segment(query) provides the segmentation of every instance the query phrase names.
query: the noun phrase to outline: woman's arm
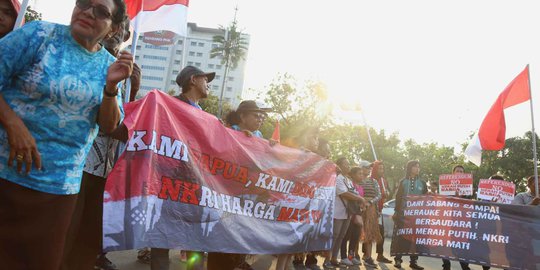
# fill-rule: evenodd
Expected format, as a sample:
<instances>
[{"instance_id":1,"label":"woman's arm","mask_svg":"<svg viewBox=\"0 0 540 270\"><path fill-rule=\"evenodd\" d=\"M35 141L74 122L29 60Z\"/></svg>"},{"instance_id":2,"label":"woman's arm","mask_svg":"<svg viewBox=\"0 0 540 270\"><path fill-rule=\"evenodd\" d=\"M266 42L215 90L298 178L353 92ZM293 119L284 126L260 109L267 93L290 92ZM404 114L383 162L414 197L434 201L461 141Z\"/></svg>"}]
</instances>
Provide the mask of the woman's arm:
<instances>
[{"instance_id":1,"label":"woman's arm","mask_svg":"<svg viewBox=\"0 0 540 270\"><path fill-rule=\"evenodd\" d=\"M39 171L41 168L41 158L34 138L29 131L24 123L6 102L0 93L0 123L5 129L7 133L8 141L10 147L10 151L8 159L8 166L12 166L14 160L17 160L17 171L21 173L23 162L25 165L25 171L28 175L31 169L33 161L35 162L35 166Z\"/></svg>"},{"instance_id":2,"label":"woman's arm","mask_svg":"<svg viewBox=\"0 0 540 270\"><path fill-rule=\"evenodd\" d=\"M102 102L99 109L98 124L104 133L109 134L115 130L120 121L120 111L117 100L117 96L119 91L117 87L118 83L130 76L133 68L133 56L128 52L123 51L119 55L116 61L108 69L105 88Z\"/></svg>"}]
</instances>

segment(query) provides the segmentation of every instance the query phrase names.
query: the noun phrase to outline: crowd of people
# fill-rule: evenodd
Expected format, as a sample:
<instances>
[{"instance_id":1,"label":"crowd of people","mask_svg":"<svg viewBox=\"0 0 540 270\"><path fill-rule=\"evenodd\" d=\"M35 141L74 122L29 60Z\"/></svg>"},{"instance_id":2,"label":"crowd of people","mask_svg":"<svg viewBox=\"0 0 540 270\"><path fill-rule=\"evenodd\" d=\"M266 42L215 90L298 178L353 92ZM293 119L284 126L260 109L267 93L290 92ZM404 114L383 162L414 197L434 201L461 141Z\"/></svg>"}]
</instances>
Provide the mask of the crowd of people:
<instances>
[{"instance_id":1,"label":"crowd of people","mask_svg":"<svg viewBox=\"0 0 540 270\"><path fill-rule=\"evenodd\" d=\"M0 148L0 260L4 269L68 270L73 269L117 269L102 251L103 194L106 180L127 138L127 131L122 122L123 115L122 98L128 77L131 84L130 101L134 100L140 84L141 72L130 53L120 50L120 45L129 39L129 21L126 15L126 6L123 0L76 0L69 26L40 21L28 23L17 31L12 31L19 9L18 2L13 0L0 0ZM293 254L276 254L278 270L286 269L291 264L297 269L319 269L317 257L322 257L324 269L358 265L377 268L377 263L393 264L396 268L401 268L402 256L396 256L393 261L384 256L384 226L381 214L383 203L393 196L384 174L384 163L380 161L369 162L365 160L353 164L343 156L334 161L337 165L332 248L324 251ZM250 137L264 137L259 130L271 109L261 107L255 100L245 100L223 120L225 125ZM181 89L177 99L201 110L200 101L208 97L208 83L214 79L215 73L209 73L188 65L177 75L176 82ZM396 187L396 213L403 211L406 196L412 194L420 195L429 193L426 182L420 179L420 162L411 160L406 164L405 176ZM326 159L330 158L331 143L319 137L319 128L309 127L281 144L315 153ZM244 254L208 253L207 269L251 269ZM169 270L169 249L151 247L141 258L149 262L152 270ZM517 194L514 204L539 205L540 199L534 191L534 177L528 179L529 192ZM203 258L203 251L185 251L187 258ZM424 269L418 263L418 256L411 256L409 266L413 269ZM203 269L202 259L189 264L189 269ZM463 166L455 166L453 173L463 173ZM443 259L443 269L450 269L450 262ZM461 262L462 269L469 269L466 263ZM272 146L279 141L269 140ZM376 258L372 246L376 245Z\"/></svg>"}]
</instances>

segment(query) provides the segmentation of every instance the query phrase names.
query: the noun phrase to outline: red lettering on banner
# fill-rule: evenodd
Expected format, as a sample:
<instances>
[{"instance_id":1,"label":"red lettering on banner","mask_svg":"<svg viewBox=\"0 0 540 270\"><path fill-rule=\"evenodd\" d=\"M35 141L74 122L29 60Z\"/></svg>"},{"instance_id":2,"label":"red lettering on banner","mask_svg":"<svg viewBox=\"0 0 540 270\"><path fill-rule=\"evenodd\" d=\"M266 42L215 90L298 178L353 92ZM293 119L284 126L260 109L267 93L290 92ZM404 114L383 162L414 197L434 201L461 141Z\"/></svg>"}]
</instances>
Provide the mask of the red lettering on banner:
<instances>
[{"instance_id":1,"label":"red lettering on banner","mask_svg":"<svg viewBox=\"0 0 540 270\"><path fill-rule=\"evenodd\" d=\"M186 203L188 203L197 205L199 204L199 200L196 194L196 193L200 188L201 187L197 184L188 182L183 182L182 196L180 201Z\"/></svg>"},{"instance_id":2,"label":"red lettering on banner","mask_svg":"<svg viewBox=\"0 0 540 270\"><path fill-rule=\"evenodd\" d=\"M278 216L277 221L288 222L311 223L309 222L317 223L319 222L322 214L321 211L315 210L299 209L286 207L282 207Z\"/></svg>"},{"instance_id":3,"label":"red lettering on banner","mask_svg":"<svg viewBox=\"0 0 540 270\"><path fill-rule=\"evenodd\" d=\"M239 171L236 177L235 176L235 180L244 184L247 183L248 179L248 169L245 167L240 167Z\"/></svg>"},{"instance_id":4,"label":"red lettering on banner","mask_svg":"<svg viewBox=\"0 0 540 270\"><path fill-rule=\"evenodd\" d=\"M213 159L212 168L210 172L214 175L216 175L218 170L220 170L224 169L225 165L225 162L221 159L216 157Z\"/></svg>"},{"instance_id":5,"label":"red lettering on banner","mask_svg":"<svg viewBox=\"0 0 540 270\"><path fill-rule=\"evenodd\" d=\"M316 188L306 184L298 182L297 181L294 185L293 189L292 189L290 194L296 196L311 198L313 198L316 190Z\"/></svg>"},{"instance_id":6,"label":"red lettering on banner","mask_svg":"<svg viewBox=\"0 0 540 270\"><path fill-rule=\"evenodd\" d=\"M165 200L179 201L179 196L181 202L199 205L199 200L196 193L200 190L200 186L197 184L183 181L169 178L170 177L162 176L162 183L158 198ZM180 192L182 193L180 198Z\"/></svg>"},{"instance_id":7,"label":"red lettering on banner","mask_svg":"<svg viewBox=\"0 0 540 270\"><path fill-rule=\"evenodd\" d=\"M161 199L168 199L170 200L177 201L179 196L181 182L179 181L174 181L174 183L173 184L173 180L167 177L163 176L162 179L162 183L160 192L158 196Z\"/></svg>"},{"instance_id":8,"label":"red lettering on banner","mask_svg":"<svg viewBox=\"0 0 540 270\"><path fill-rule=\"evenodd\" d=\"M213 158L209 155L196 150L191 149L191 152L194 153L193 158L199 167L213 175L222 175L224 179L231 180L245 184L248 182L248 171L247 167L244 167L230 161L227 161L217 157L213 157Z\"/></svg>"}]
</instances>

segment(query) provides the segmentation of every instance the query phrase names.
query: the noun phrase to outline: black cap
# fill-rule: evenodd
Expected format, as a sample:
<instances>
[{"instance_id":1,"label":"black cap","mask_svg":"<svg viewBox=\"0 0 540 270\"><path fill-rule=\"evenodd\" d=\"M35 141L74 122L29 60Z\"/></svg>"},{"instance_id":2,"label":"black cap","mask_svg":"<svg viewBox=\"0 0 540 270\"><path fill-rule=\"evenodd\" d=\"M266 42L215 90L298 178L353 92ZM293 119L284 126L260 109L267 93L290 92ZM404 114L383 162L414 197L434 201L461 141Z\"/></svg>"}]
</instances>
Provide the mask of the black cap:
<instances>
[{"instance_id":1,"label":"black cap","mask_svg":"<svg viewBox=\"0 0 540 270\"><path fill-rule=\"evenodd\" d=\"M214 79L215 75L215 72L206 73L199 69L199 68L192 66L185 66L187 67L183 68L181 72L177 75L176 79L176 83L181 87L188 81L190 80L192 76L205 76L207 77L207 81L210 82Z\"/></svg>"},{"instance_id":2,"label":"black cap","mask_svg":"<svg viewBox=\"0 0 540 270\"><path fill-rule=\"evenodd\" d=\"M268 112L272 111L271 110L270 108L260 108L254 100L243 100L239 105L236 111L238 112L247 111Z\"/></svg>"}]
</instances>

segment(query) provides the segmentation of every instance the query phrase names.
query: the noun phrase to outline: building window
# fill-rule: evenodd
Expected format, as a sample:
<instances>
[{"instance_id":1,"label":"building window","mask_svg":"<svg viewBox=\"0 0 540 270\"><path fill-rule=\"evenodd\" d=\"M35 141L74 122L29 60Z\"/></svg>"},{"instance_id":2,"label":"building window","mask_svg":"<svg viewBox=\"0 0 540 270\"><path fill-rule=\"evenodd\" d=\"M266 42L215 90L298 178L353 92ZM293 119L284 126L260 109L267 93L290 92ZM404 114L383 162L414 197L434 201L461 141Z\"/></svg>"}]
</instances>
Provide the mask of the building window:
<instances>
[{"instance_id":1,"label":"building window","mask_svg":"<svg viewBox=\"0 0 540 270\"><path fill-rule=\"evenodd\" d=\"M160 56L150 55L143 55L143 58L146 59L158 60L163 61L167 61L167 57Z\"/></svg>"},{"instance_id":2,"label":"building window","mask_svg":"<svg viewBox=\"0 0 540 270\"><path fill-rule=\"evenodd\" d=\"M227 97L226 96L225 101L230 103L231 99L232 98Z\"/></svg>"},{"instance_id":3,"label":"building window","mask_svg":"<svg viewBox=\"0 0 540 270\"><path fill-rule=\"evenodd\" d=\"M227 91L230 92L232 92L232 87L227 87Z\"/></svg>"},{"instance_id":4,"label":"building window","mask_svg":"<svg viewBox=\"0 0 540 270\"><path fill-rule=\"evenodd\" d=\"M216 69L221 69L222 65L216 65Z\"/></svg>"},{"instance_id":5,"label":"building window","mask_svg":"<svg viewBox=\"0 0 540 270\"><path fill-rule=\"evenodd\" d=\"M176 50L176 54L179 55L183 54L182 53L182 51L180 50Z\"/></svg>"},{"instance_id":6,"label":"building window","mask_svg":"<svg viewBox=\"0 0 540 270\"><path fill-rule=\"evenodd\" d=\"M234 81L234 77L228 77L228 81Z\"/></svg>"},{"instance_id":7,"label":"building window","mask_svg":"<svg viewBox=\"0 0 540 270\"><path fill-rule=\"evenodd\" d=\"M204 47L204 43L200 42L198 44L199 47Z\"/></svg>"},{"instance_id":8,"label":"building window","mask_svg":"<svg viewBox=\"0 0 540 270\"><path fill-rule=\"evenodd\" d=\"M156 70L161 71L165 70L165 67L161 66L156 66L146 65L142 65L141 68L145 70Z\"/></svg>"},{"instance_id":9,"label":"building window","mask_svg":"<svg viewBox=\"0 0 540 270\"><path fill-rule=\"evenodd\" d=\"M212 44L212 48L217 48L219 46L216 44Z\"/></svg>"},{"instance_id":10,"label":"building window","mask_svg":"<svg viewBox=\"0 0 540 270\"><path fill-rule=\"evenodd\" d=\"M189 44L191 44L191 46L197 46L197 42L193 41Z\"/></svg>"},{"instance_id":11,"label":"building window","mask_svg":"<svg viewBox=\"0 0 540 270\"><path fill-rule=\"evenodd\" d=\"M147 45L146 43L145 48L159 50L169 50L169 47L163 46L159 46L148 44Z\"/></svg>"},{"instance_id":12,"label":"building window","mask_svg":"<svg viewBox=\"0 0 540 270\"><path fill-rule=\"evenodd\" d=\"M198 52L197 55L197 57L201 57L204 55L202 53Z\"/></svg>"},{"instance_id":13,"label":"building window","mask_svg":"<svg viewBox=\"0 0 540 270\"><path fill-rule=\"evenodd\" d=\"M148 90L146 91L152 90L157 88L150 86L143 86L145 85L139 87L141 88L139 89L144 90Z\"/></svg>"},{"instance_id":14,"label":"building window","mask_svg":"<svg viewBox=\"0 0 540 270\"><path fill-rule=\"evenodd\" d=\"M215 78L216 80L220 80L220 75L216 75Z\"/></svg>"},{"instance_id":15,"label":"building window","mask_svg":"<svg viewBox=\"0 0 540 270\"><path fill-rule=\"evenodd\" d=\"M180 60L176 60L175 59L174 64L179 65L181 61Z\"/></svg>"},{"instance_id":16,"label":"building window","mask_svg":"<svg viewBox=\"0 0 540 270\"><path fill-rule=\"evenodd\" d=\"M136 55L135 58L135 60L139 60L139 55Z\"/></svg>"},{"instance_id":17,"label":"building window","mask_svg":"<svg viewBox=\"0 0 540 270\"><path fill-rule=\"evenodd\" d=\"M163 77L151 76L142 76L142 79L145 80L159 81L163 81Z\"/></svg>"},{"instance_id":18,"label":"building window","mask_svg":"<svg viewBox=\"0 0 540 270\"><path fill-rule=\"evenodd\" d=\"M179 73L179 71L177 70L173 70L172 74L175 75Z\"/></svg>"},{"instance_id":19,"label":"building window","mask_svg":"<svg viewBox=\"0 0 540 270\"><path fill-rule=\"evenodd\" d=\"M137 45L136 48L137 50L141 49L141 45Z\"/></svg>"},{"instance_id":20,"label":"building window","mask_svg":"<svg viewBox=\"0 0 540 270\"><path fill-rule=\"evenodd\" d=\"M171 80L171 84L174 84L177 83L173 80Z\"/></svg>"},{"instance_id":21,"label":"building window","mask_svg":"<svg viewBox=\"0 0 540 270\"><path fill-rule=\"evenodd\" d=\"M217 85L213 85L212 88L214 90L218 90L219 86Z\"/></svg>"},{"instance_id":22,"label":"building window","mask_svg":"<svg viewBox=\"0 0 540 270\"><path fill-rule=\"evenodd\" d=\"M214 64L208 64L208 68L214 69L212 68L214 68Z\"/></svg>"},{"instance_id":23,"label":"building window","mask_svg":"<svg viewBox=\"0 0 540 270\"><path fill-rule=\"evenodd\" d=\"M187 61L188 65L193 66L193 62L189 61L188 62Z\"/></svg>"},{"instance_id":24,"label":"building window","mask_svg":"<svg viewBox=\"0 0 540 270\"><path fill-rule=\"evenodd\" d=\"M196 67L201 67L201 63L197 62L195 64Z\"/></svg>"},{"instance_id":25,"label":"building window","mask_svg":"<svg viewBox=\"0 0 540 270\"><path fill-rule=\"evenodd\" d=\"M189 52L189 56L195 56L195 52L191 51Z\"/></svg>"},{"instance_id":26,"label":"building window","mask_svg":"<svg viewBox=\"0 0 540 270\"><path fill-rule=\"evenodd\" d=\"M177 43L179 45L183 44L183 41L182 40L178 40Z\"/></svg>"}]
</instances>

